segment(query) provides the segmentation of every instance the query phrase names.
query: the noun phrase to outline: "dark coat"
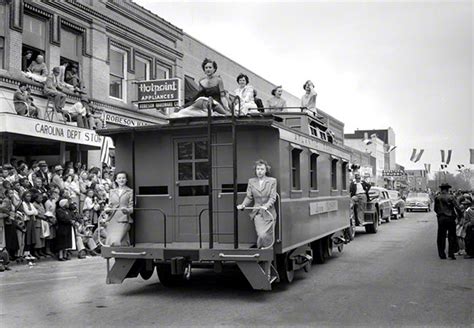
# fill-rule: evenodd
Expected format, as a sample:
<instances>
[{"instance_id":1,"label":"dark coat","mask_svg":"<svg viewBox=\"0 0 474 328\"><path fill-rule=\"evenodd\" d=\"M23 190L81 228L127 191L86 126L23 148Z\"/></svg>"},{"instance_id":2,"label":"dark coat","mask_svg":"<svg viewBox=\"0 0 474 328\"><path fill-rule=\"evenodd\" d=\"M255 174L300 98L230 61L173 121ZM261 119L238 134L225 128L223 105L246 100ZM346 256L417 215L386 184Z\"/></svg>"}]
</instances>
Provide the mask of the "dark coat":
<instances>
[{"instance_id":1,"label":"dark coat","mask_svg":"<svg viewBox=\"0 0 474 328\"><path fill-rule=\"evenodd\" d=\"M68 248L72 248L72 242L73 234L72 230L73 224L73 213L69 209L63 208L58 207L56 211L57 226L56 235L55 246L57 250L67 249Z\"/></svg>"},{"instance_id":2,"label":"dark coat","mask_svg":"<svg viewBox=\"0 0 474 328\"><path fill-rule=\"evenodd\" d=\"M361 179L361 183L364 190L368 200L369 198L369 194L368 194L371 187L371 185L365 181ZM352 181L350 185L350 196L352 197L356 194L357 188L355 181Z\"/></svg>"},{"instance_id":3,"label":"dark coat","mask_svg":"<svg viewBox=\"0 0 474 328\"><path fill-rule=\"evenodd\" d=\"M434 210L439 218L450 218L454 219L456 215L456 202L454 196L451 195L447 193L441 193L435 198L434 205Z\"/></svg>"}]
</instances>

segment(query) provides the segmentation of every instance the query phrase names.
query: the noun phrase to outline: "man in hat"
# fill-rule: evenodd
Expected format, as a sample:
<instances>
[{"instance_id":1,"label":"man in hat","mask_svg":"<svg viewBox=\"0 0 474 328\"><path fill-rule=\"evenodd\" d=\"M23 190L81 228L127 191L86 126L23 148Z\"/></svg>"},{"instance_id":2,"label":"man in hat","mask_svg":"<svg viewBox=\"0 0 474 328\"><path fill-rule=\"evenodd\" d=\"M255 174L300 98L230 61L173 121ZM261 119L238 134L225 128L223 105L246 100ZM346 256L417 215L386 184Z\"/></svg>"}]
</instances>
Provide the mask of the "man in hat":
<instances>
[{"instance_id":1,"label":"man in hat","mask_svg":"<svg viewBox=\"0 0 474 328\"><path fill-rule=\"evenodd\" d=\"M54 172L51 181L51 183L55 185L62 191L65 189L64 181L62 177L63 173L63 169L61 165L56 165L54 168Z\"/></svg>"},{"instance_id":2,"label":"man in hat","mask_svg":"<svg viewBox=\"0 0 474 328\"><path fill-rule=\"evenodd\" d=\"M446 183L440 184L440 194L435 198L434 209L437 215L438 222L437 243L439 257L442 259L446 259L445 246L446 248L446 233L448 236L448 257L455 260L455 254L458 248L456 234L456 202L454 196L449 193L450 185Z\"/></svg>"},{"instance_id":3,"label":"man in hat","mask_svg":"<svg viewBox=\"0 0 474 328\"><path fill-rule=\"evenodd\" d=\"M41 178L42 182L42 185L47 188L49 187L50 179L51 178L47 163L43 160L42 160L38 162L39 170L35 173L36 177L37 177Z\"/></svg>"},{"instance_id":4,"label":"man in hat","mask_svg":"<svg viewBox=\"0 0 474 328\"><path fill-rule=\"evenodd\" d=\"M43 93L47 96L54 99L54 106L56 111L62 113L66 100L66 95L62 92L62 88L61 88L59 79L60 71L59 67L54 67L51 74L48 76L44 85Z\"/></svg>"}]
</instances>

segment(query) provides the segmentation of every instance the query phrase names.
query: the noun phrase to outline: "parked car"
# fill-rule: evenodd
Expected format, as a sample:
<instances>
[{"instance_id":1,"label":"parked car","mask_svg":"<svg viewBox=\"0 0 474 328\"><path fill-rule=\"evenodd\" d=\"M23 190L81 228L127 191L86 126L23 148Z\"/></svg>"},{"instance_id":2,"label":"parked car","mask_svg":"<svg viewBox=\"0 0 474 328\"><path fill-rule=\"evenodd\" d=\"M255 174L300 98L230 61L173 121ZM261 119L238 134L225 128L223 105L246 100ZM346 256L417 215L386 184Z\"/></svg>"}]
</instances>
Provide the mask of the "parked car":
<instances>
[{"instance_id":1,"label":"parked car","mask_svg":"<svg viewBox=\"0 0 474 328\"><path fill-rule=\"evenodd\" d=\"M372 187L369 191L370 200L367 204L365 213L364 217L364 221L371 220L375 224L365 226L367 232L376 232L377 226L384 220L389 223L391 219L392 208L392 204L388 192L385 188L376 187Z\"/></svg>"},{"instance_id":2,"label":"parked car","mask_svg":"<svg viewBox=\"0 0 474 328\"><path fill-rule=\"evenodd\" d=\"M404 217L405 209L405 202L401 197L400 193L398 191L394 190L388 190L388 192L392 205L392 210L391 214L393 219L398 219L399 215L402 219Z\"/></svg>"},{"instance_id":3,"label":"parked car","mask_svg":"<svg viewBox=\"0 0 474 328\"><path fill-rule=\"evenodd\" d=\"M428 193L424 192L410 192L407 197L405 202L406 202L405 208L407 212L422 210L428 212L432 211L431 210L431 199Z\"/></svg>"}]
</instances>

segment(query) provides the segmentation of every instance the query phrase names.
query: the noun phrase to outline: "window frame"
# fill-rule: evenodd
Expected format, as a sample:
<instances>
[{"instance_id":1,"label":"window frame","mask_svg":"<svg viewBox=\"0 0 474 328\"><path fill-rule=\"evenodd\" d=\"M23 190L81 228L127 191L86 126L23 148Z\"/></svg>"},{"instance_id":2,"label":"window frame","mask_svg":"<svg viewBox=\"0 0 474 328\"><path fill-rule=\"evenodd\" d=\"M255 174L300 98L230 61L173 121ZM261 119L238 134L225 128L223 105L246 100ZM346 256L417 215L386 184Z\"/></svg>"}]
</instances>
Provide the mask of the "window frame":
<instances>
[{"instance_id":1,"label":"window frame","mask_svg":"<svg viewBox=\"0 0 474 328\"><path fill-rule=\"evenodd\" d=\"M127 103L127 77L128 53L127 51L113 45L110 45L110 47L109 52L114 51L123 54L123 77L116 75L112 73L110 67L110 62L109 65L109 98L120 101L126 103ZM120 98L110 95L110 76L113 76L117 78L121 78L122 80L122 98Z\"/></svg>"},{"instance_id":2,"label":"window frame","mask_svg":"<svg viewBox=\"0 0 474 328\"><path fill-rule=\"evenodd\" d=\"M290 154L290 160L291 160L290 164L291 170L290 169L291 175L291 190L294 191L301 191L301 157L302 149L296 148L292 148ZM294 154L297 154L297 161L296 165L294 165Z\"/></svg>"},{"instance_id":3,"label":"window frame","mask_svg":"<svg viewBox=\"0 0 474 328\"><path fill-rule=\"evenodd\" d=\"M318 171L317 173L318 167L318 160L319 154L312 152L310 152L309 161L309 173L310 187L310 191L318 191ZM314 169L313 166L313 162L314 164Z\"/></svg>"},{"instance_id":4,"label":"window frame","mask_svg":"<svg viewBox=\"0 0 474 328\"><path fill-rule=\"evenodd\" d=\"M1 57L0 58L0 69L5 69L5 38L4 36L0 36L0 53Z\"/></svg>"},{"instance_id":5,"label":"window frame","mask_svg":"<svg viewBox=\"0 0 474 328\"><path fill-rule=\"evenodd\" d=\"M338 189L337 180L337 162L340 160L337 158L331 158L331 190L333 191L337 191Z\"/></svg>"},{"instance_id":6,"label":"window frame","mask_svg":"<svg viewBox=\"0 0 474 328\"><path fill-rule=\"evenodd\" d=\"M50 28L51 28L48 23L49 19L41 15L37 15L36 13L32 13L28 11L24 13L23 18L23 22L22 43L22 48L24 44L28 47L37 49L45 53L46 53L46 49L47 49L50 36ZM25 43L25 41L26 19L24 19L28 16L33 19L35 19L41 21L44 26L44 49L40 47L37 46L40 44L31 44ZM46 61L46 56L45 58L45 63Z\"/></svg>"},{"instance_id":7,"label":"window frame","mask_svg":"<svg viewBox=\"0 0 474 328\"><path fill-rule=\"evenodd\" d=\"M145 80L150 80L151 78L151 60L137 54L136 53L134 60L145 64L146 66L145 76ZM136 61L134 64L135 70L136 73ZM135 80L138 81L138 80L135 76Z\"/></svg>"},{"instance_id":8,"label":"window frame","mask_svg":"<svg viewBox=\"0 0 474 328\"><path fill-rule=\"evenodd\" d=\"M159 69L163 71L165 71L166 75L165 79L169 79L171 77L172 73L172 71L171 66L169 66L160 62L156 61L155 64L155 77L158 81L160 79L157 77L158 71Z\"/></svg>"},{"instance_id":9,"label":"window frame","mask_svg":"<svg viewBox=\"0 0 474 328\"><path fill-rule=\"evenodd\" d=\"M347 176L348 162L343 160L342 162L341 169L341 181L342 185L341 189L344 191L348 190L347 189L348 181Z\"/></svg>"}]
</instances>

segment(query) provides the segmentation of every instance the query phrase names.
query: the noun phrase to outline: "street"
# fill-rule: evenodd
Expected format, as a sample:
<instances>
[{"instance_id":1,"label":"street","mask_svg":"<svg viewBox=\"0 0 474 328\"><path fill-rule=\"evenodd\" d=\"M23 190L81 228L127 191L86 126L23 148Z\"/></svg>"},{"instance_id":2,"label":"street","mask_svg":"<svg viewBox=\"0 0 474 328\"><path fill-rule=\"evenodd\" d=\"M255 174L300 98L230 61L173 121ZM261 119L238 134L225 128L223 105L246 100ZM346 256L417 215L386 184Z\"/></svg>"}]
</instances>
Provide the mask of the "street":
<instances>
[{"instance_id":1,"label":"street","mask_svg":"<svg viewBox=\"0 0 474 328\"><path fill-rule=\"evenodd\" d=\"M292 285L276 285L272 292L253 291L238 270L229 270L221 274L195 269L189 283L175 288L164 288L155 275L147 282L139 278L125 281L122 285L105 285L105 260L99 257L66 262L48 261L31 268L24 265L13 265L12 271L0 273L0 319L3 327L52 326L72 327L89 326L244 326L420 326L473 326L474 293L473 261L459 256L456 261L438 259L436 248L436 216L432 213L406 213L405 218L381 225L378 234L367 234L360 228L354 241L345 246L343 253L335 252L333 258L322 265L314 265L309 273L298 272Z\"/></svg>"}]
</instances>

